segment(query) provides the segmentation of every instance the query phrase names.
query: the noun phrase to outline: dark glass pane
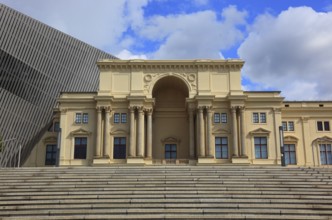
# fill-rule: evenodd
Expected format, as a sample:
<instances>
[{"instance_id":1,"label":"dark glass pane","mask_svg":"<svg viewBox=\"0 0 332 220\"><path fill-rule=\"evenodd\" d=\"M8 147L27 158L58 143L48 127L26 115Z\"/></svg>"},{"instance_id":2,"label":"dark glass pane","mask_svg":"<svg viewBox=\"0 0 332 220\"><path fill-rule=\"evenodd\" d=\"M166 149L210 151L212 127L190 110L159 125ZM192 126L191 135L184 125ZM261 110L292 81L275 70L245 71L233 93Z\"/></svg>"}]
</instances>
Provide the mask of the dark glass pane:
<instances>
[{"instance_id":1,"label":"dark glass pane","mask_svg":"<svg viewBox=\"0 0 332 220\"><path fill-rule=\"evenodd\" d=\"M216 158L219 159L221 158L221 151L216 151Z\"/></svg>"},{"instance_id":2,"label":"dark glass pane","mask_svg":"<svg viewBox=\"0 0 332 220\"><path fill-rule=\"evenodd\" d=\"M323 126L322 121L318 121L317 124L317 130L319 131L323 131Z\"/></svg>"},{"instance_id":3,"label":"dark glass pane","mask_svg":"<svg viewBox=\"0 0 332 220\"><path fill-rule=\"evenodd\" d=\"M255 137L254 139L254 143L255 145L259 145L260 143L260 138L259 137Z\"/></svg>"},{"instance_id":4,"label":"dark glass pane","mask_svg":"<svg viewBox=\"0 0 332 220\"><path fill-rule=\"evenodd\" d=\"M263 137L261 139L261 144L266 144L267 142L267 138Z\"/></svg>"},{"instance_id":5,"label":"dark glass pane","mask_svg":"<svg viewBox=\"0 0 332 220\"><path fill-rule=\"evenodd\" d=\"M120 141L119 138L114 138L114 144L118 145L119 143L120 145Z\"/></svg>"},{"instance_id":6,"label":"dark glass pane","mask_svg":"<svg viewBox=\"0 0 332 220\"><path fill-rule=\"evenodd\" d=\"M171 152L171 157L172 159L176 159L177 157L177 156L176 152Z\"/></svg>"},{"instance_id":7,"label":"dark glass pane","mask_svg":"<svg viewBox=\"0 0 332 220\"><path fill-rule=\"evenodd\" d=\"M226 137L222 138L222 143L223 145L227 145L228 143L228 141Z\"/></svg>"},{"instance_id":8,"label":"dark glass pane","mask_svg":"<svg viewBox=\"0 0 332 220\"><path fill-rule=\"evenodd\" d=\"M81 140L81 144L86 145L87 143L87 138L82 138Z\"/></svg>"},{"instance_id":9,"label":"dark glass pane","mask_svg":"<svg viewBox=\"0 0 332 220\"><path fill-rule=\"evenodd\" d=\"M217 137L215 139L215 144L221 144L221 138Z\"/></svg>"},{"instance_id":10,"label":"dark glass pane","mask_svg":"<svg viewBox=\"0 0 332 220\"><path fill-rule=\"evenodd\" d=\"M171 153L169 152L165 152L165 159L170 159L171 157Z\"/></svg>"},{"instance_id":11,"label":"dark glass pane","mask_svg":"<svg viewBox=\"0 0 332 220\"><path fill-rule=\"evenodd\" d=\"M126 145L126 138L121 138L120 142L122 145Z\"/></svg>"},{"instance_id":12,"label":"dark glass pane","mask_svg":"<svg viewBox=\"0 0 332 220\"><path fill-rule=\"evenodd\" d=\"M321 164L324 165L328 162L326 160L326 156L325 152L322 151L320 152Z\"/></svg>"},{"instance_id":13,"label":"dark glass pane","mask_svg":"<svg viewBox=\"0 0 332 220\"><path fill-rule=\"evenodd\" d=\"M171 145L171 151L176 151L176 145Z\"/></svg>"},{"instance_id":14,"label":"dark glass pane","mask_svg":"<svg viewBox=\"0 0 332 220\"><path fill-rule=\"evenodd\" d=\"M170 151L171 150L171 146L168 144L166 144L165 147L165 151Z\"/></svg>"},{"instance_id":15,"label":"dark glass pane","mask_svg":"<svg viewBox=\"0 0 332 220\"><path fill-rule=\"evenodd\" d=\"M324 124L325 131L330 131L329 121L325 121Z\"/></svg>"}]
</instances>

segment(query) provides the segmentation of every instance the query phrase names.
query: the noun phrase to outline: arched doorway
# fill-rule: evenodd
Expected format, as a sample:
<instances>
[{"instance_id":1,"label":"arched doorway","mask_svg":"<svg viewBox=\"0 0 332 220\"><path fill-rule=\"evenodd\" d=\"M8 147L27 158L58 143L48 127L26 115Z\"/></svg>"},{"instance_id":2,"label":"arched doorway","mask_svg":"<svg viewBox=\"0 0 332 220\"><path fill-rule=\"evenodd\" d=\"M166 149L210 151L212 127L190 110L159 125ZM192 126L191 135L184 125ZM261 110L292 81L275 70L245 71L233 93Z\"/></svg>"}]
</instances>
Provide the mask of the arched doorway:
<instances>
[{"instance_id":1,"label":"arched doorway","mask_svg":"<svg viewBox=\"0 0 332 220\"><path fill-rule=\"evenodd\" d=\"M152 90L152 95L155 100L153 127L153 158L162 160L165 159L189 159L189 141L188 139L189 135L188 114L186 110L186 99L189 95L189 91L187 85L180 79L174 76L167 76L157 81Z\"/></svg>"}]
</instances>

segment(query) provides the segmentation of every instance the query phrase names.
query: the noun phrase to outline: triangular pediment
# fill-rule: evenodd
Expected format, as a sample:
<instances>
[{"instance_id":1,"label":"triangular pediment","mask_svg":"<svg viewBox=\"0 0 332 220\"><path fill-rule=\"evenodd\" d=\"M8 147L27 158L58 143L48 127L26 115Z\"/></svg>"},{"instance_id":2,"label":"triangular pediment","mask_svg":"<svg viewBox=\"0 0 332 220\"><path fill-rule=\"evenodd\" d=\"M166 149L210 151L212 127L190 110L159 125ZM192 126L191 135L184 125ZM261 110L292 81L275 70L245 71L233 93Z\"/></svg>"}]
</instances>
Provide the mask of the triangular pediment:
<instances>
[{"instance_id":1,"label":"triangular pediment","mask_svg":"<svg viewBox=\"0 0 332 220\"><path fill-rule=\"evenodd\" d=\"M121 129L117 129L112 131L111 130L110 134L115 135L123 134L127 135L129 133L125 130Z\"/></svg>"},{"instance_id":2,"label":"triangular pediment","mask_svg":"<svg viewBox=\"0 0 332 220\"><path fill-rule=\"evenodd\" d=\"M221 128L217 128L213 129L212 133L215 134L229 134L230 133L227 129Z\"/></svg>"},{"instance_id":3,"label":"triangular pediment","mask_svg":"<svg viewBox=\"0 0 332 220\"><path fill-rule=\"evenodd\" d=\"M268 135L272 132L270 131L262 128L258 128L258 129L253 130L250 132L248 133L251 135Z\"/></svg>"},{"instance_id":4,"label":"triangular pediment","mask_svg":"<svg viewBox=\"0 0 332 220\"><path fill-rule=\"evenodd\" d=\"M297 137L289 135L288 135L284 137L284 142L297 142L299 139Z\"/></svg>"},{"instance_id":5,"label":"triangular pediment","mask_svg":"<svg viewBox=\"0 0 332 220\"><path fill-rule=\"evenodd\" d=\"M90 132L82 128L80 128L71 132L70 133L71 136L84 135L89 135L93 132Z\"/></svg>"},{"instance_id":6,"label":"triangular pediment","mask_svg":"<svg viewBox=\"0 0 332 220\"><path fill-rule=\"evenodd\" d=\"M162 144L163 143L179 143L182 141L180 139L176 137L173 137L169 136L171 137L167 137L163 139L161 139Z\"/></svg>"},{"instance_id":7,"label":"triangular pediment","mask_svg":"<svg viewBox=\"0 0 332 220\"><path fill-rule=\"evenodd\" d=\"M49 137L47 137L43 139L43 142L46 143L56 143L57 141L57 137L51 136Z\"/></svg>"}]
</instances>

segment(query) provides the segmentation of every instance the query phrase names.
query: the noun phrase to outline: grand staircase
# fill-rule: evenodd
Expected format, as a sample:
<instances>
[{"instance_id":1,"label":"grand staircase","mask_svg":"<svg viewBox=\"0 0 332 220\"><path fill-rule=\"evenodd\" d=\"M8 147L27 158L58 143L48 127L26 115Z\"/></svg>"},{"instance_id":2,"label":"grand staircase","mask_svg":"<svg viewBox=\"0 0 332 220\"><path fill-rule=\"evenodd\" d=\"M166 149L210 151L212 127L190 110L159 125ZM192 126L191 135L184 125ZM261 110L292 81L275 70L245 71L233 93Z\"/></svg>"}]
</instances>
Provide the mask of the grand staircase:
<instances>
[{"instance_id":1,"label":"grand staircase","mask_svg":"<svg viewBox=\"0 0 332 220\"><path fill-rule=\"evenodd\" d=\"M50 168L36 168L0 169L0 219L332 219L332 168L294 168L246 166L159 166L122 166L100 167Z\"/></svg>"}]
</instances>

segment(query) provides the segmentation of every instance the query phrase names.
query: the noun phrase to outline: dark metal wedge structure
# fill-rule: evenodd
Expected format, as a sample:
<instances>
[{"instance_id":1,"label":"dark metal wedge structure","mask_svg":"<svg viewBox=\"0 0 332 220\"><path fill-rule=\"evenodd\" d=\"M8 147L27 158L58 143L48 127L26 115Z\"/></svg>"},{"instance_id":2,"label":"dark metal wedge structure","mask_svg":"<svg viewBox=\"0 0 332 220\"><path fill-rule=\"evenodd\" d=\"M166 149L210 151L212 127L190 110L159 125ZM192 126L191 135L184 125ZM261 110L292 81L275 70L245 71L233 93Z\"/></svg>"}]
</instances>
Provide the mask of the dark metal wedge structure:
<instances>
[{"instance_id":1,"label":"dark metal wedge structure","mask_svg":"<svg viewBox=\"0 0 332 220\"><path fill-rule=\"evenodd\" d=\"M117 58L78 40L8 7L4 5L0 4L0 140L2 147L0 154L0 167L7 167L17 165L19 146L22 146L21 161L22 164L42 134L50 125L52 117L52 110L61 91L97 91L99 80L99 76L96 61L100 59L115 59Z\"/></svg>"}]
</instances>

